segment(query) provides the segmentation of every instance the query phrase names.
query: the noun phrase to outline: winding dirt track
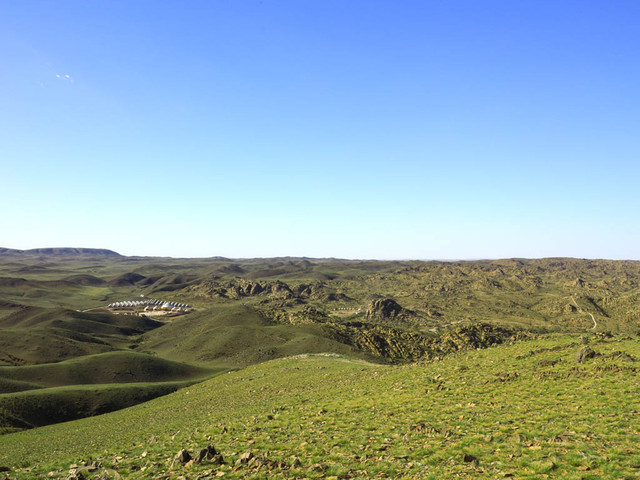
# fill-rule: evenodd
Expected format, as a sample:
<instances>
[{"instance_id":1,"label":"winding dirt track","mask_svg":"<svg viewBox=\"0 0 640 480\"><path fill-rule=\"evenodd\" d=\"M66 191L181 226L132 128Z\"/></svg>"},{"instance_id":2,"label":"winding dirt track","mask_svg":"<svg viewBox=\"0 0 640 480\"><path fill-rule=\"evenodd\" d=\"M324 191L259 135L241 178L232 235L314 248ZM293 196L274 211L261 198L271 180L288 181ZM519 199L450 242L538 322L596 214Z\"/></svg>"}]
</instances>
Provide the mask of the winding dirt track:
<instances>
[{"instance_id":1,"label":"winding dirt track","mask_svg":"<svg viewBox=\"0 0 640 480\"><path fill-rule=\"evenodd\" d=\"M574 304L580 313L587 314L590 316L593 322L593 327L590 329L595 330L597 326L597 323L593 315L594 314L592 314L581 309L581 308L577 303L573 296L571 296L571 298Z\"/></svg>"}]
</instances>

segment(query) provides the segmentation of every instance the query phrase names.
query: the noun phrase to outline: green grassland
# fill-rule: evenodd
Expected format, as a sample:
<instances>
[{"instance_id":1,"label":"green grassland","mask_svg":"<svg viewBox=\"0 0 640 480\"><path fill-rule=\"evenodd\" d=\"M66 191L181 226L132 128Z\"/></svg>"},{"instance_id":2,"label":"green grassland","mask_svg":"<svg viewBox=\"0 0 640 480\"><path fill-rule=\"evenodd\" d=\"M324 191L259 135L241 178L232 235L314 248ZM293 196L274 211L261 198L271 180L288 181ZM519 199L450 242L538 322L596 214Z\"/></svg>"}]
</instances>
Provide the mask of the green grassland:
<instances>
[{"instance_id":1,"label":"green grassland","mask_svg":"<svg viewBox=\"0 0 640 480\"><path fill-rule=\"evenodd\" d=\"M62 308L24 307L0 319L0 364L15 365L55 362L79 356L129 348L136 337L163 324L147 318L124 315L115 315L105 312L99 313L83 312Z\"/></svg>"},{"instance_id":2,"label":"green grassland","mask_svg":"<svg viewBox=\"0 0 640 480\"><path fill-rule=\"evenodd\" d=\"M0 367L0 378L10 381L25 382L42 387L56 387L66 385L113 383L119 382L124 383L170 381L175 381L201 378L210 375L211 369L175 362L141 353L126 351L118 351L100 354L84 356L61 362L15 367Z\"/></svg>"},{"instance_id":3,"label":"green grassland","mask_svg":"<svg viewBox=\"0 0 640 480\"><path fill-rule=\"evenodd\" d=\"M0 436L0 464L36 469L10 473L11 477L34 478L55 470L53 477L66 475L61 469L90 456L111 467L101 478L118 478L114 472L133 478L205 477L223 472L228 478L316 477L356 478L360 476L419 478L486 477L635 478L640 462L626 437L637 439L634 422L640 316L640 262L561 258L447 262L381 261L293 258L255 259L188 259L125 257L106 252L60 250L25 253L0 250L0 432L15 432ZM193 450L206 446L208 436L230 460L249 450L263 459L241 467L207 465L168 472L167 460L183 445ZM193 304L194 313L160 320L106 311L105 304L143 297ZM601 355L580 366L573 361L579 335L588 335ZM146 403L106 415L99 414L142 402ZM59 425L42 425L98 415Z\"/></svg>"},{"instance_id":4,"label":"green grassland","mask_svg":"<svg viewBox=\"0 0 640 480\"><path fill-rule=\"evenodd\" d=\"M201 311L175 319L164 327L151 331L144 336L138 347L139 350L150 352L169 359L225 368L234 369L276 358L305 353L332 352L370 358L372 357L350 346L327 337L324 333L321 325L302 325L278 324L260 315L254 308L233 302L212 306Z\"/></svg>"},{"instance_id":5,"label":"green grassland","mask_svg":"<svg viewBox=\"0 0 640 480\"><path fill-rule=\"evenodd\" d=\"M84 471L87 478L355 478L560 478L564 479L637 478L640 471L638 407L640 385L637 381L640 344L636 338L591 336L591 346L599 355L578 365L574 353L583 346L577 336L557 335L480 350L462 351L437 360L401 366L383 366L338 356L312 355L270 361L212 379L140 405L109 414L2 436L0 440L0 465L11 467L9 478L65 478L71 465L96 465L94 472ZM226 465L215 465L206 461L186 467L171 461L182 446L194 453L211 443L225 457ZM244 452L250 452L258 459L247 463L238 462Z\"/></svg>"},{"instance_id":6,"label":"green grassland","mask_svg":"<svg viewBox=\"0 0 640 480\"><path fill-rule=\"evenodd\" d=\"M26 366L0 367L0 425L4 431L35 427L107 412L133 405L172 392L181 387L209 378L224 370L199 367L175 362L144 354L125 351L118 351L84 356L61 362Z\"/></svg>"}]
</instances>

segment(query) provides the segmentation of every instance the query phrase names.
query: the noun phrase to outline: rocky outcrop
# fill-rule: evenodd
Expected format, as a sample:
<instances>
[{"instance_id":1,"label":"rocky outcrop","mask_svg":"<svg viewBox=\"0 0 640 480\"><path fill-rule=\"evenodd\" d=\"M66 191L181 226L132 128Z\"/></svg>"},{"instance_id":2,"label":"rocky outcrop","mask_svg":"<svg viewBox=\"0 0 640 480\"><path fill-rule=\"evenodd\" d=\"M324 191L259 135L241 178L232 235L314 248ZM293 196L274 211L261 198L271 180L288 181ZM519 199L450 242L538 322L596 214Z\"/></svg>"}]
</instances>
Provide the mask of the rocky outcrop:
<instances>
[{"instance_id":1,"label":"rocky outcrop","mask_svg":"<svg viewBox=\"0 0 640 480\"><path fill-rule=\"evenodd\" d=\"M186 449L183 448L174 456L172 464L181 464L183 465L189 462L192 458L190 454Z\"/></svg>"},{"instance_id":2,"label":"rocky outcrop","mask_svg":"<svg viewBox=\"0 0 640 480\"><path fill-rule=\"evenodd\" d=\"M445 353L456 350L486 348L500 344L509 339L514 339L518 338L518 332L505 328L483 323L477 323L453 328L443 333L439 339L438 349Z\"/></svg>"},{"instance_id":3,"label":"rocky outcrop","mask_svg":"<svg viewBox=\"0 0 640 480\"><path fill-rule=\"evenodd\" d=\"M332 336L338 341L353 346L362 351L393 361L415 360L428 357L431 343L428 338L419 334L407 332L382 325L362 322L332 323L325 326L332 332Z\"/></svg>"},{"instance_id":4,"label":"rocky outcrop","mask_svg":"<svg viewBox=\"0 0 640 480\"><path fill-rule=\"evenodd\" d=\"M217 465L221 465L225 463L222 456L212 445L208 445L208 446L200 450L194 459L194 463L200 464L207 461Z\"/></svg>"},{"instance_id":5,"label":"rocky outcrop","mask_svg":"<svg viewBox=\"0 0 640 480\"><path fill-rule=\"evenodd\" d=\"M366 318L370 320L385 320L398 318L408 313L395 300L387 298L379 298L372 300L366 312Z\"/></svg>"},{"instance_id":6,"label":"rocky outcrop","mask_svg":"<svg viewBox=\"0 0 640 480\"><path fill-rule=\"evenodd\" d=\"M270 308L260 309L259 313L265 318L276 323L297 325L304 324L313 324L324 323L328 320L328 316L323 312L314 307L309 305L305 305L301 309L293 310L278 308Z\"/></svg>"},{"instance_id":7,"label":"rocky outcrop","mask_svg":"<svg viewBox=\"0 0 640 480\"><path fill-rule=\"evenodd\" d=\"M333 332L333 337L337 340L379 357L385 358L394 362L399 361L413 361L441 356L461 350L471 349L486 348L509 341L527 337L524 331L517 331L482 323L457 327L449 330L439 336L422 334L417 332L410 332L377 323L359 322L348 322L342 323L328 322L325 327Z\"/></svg>"},{"instance_id":8,"label":"rocky outcrop","mask_svg":"<svg viewBox=\"0 0 640 480\"><path fill-rule=\"evenodd\" d=\"M241 279L225 280L215 277L188 288L189 292L202 296L235 299L260 295L267 295L277 299L284 300L294 298L295 294L287 284L279 280L271 282L256 281Z\"/></svg>"}]
</instances>

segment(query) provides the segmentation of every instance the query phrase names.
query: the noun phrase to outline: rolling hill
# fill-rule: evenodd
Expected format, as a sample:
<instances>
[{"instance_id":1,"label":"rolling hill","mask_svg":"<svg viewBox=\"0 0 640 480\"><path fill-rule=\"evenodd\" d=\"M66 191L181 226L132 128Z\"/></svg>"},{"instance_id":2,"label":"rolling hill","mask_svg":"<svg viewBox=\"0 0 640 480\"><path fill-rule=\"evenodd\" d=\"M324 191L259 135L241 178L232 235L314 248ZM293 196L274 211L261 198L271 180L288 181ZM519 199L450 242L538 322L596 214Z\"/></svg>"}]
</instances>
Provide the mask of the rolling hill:
<instances>
[{"instance_id":1,"label":"rolling hill","mask_svg":"<svg viewBox=\"0 0 640 480\"><path fill-rule=\"evenodd\" d=\"M7 429L40 424L26 406L39 402L51 409L49 418L62 419L88 415L143 400L194 381L191 376L151 379L135 374L135 358L176 361L217 371L232 370L271 360L309 353L333 353L382 364L399 364L439 359L456 352L486 348L557 333L586 334L601 333L634 334L640 330L640 262L561 258L543 259L513 259L451 262L383 261L295 258L255 259L185 259L130 257L101 253L44 250L28 253L15 251L0 255L0 363L18 369L0 379L6 402L25 407L5 408L4 425ZM106 304L144 297L195 305L195 312L158 321L146 317L106 311ZM86 362L97 354L117 354L127 361L115 362L108 375ZM56 382L49 384L34 379L31 367L51 364ZM71 359L80 361L76 370L89 372L79 384L82 375L68 372ZM134 352L144 353L148 357L135 357ZM64 414L56 409L66 404ZM126 402L112 402L121 396Z\"/></svg>"},{"instance_id":2,"label":"rolling hill","mask_svg":"<svg viewBox=\"0 0 640 480\"><path fill-rule=\"evenodd\" d=\"M7 469L11 478L62 478L79 473L86 478L276 478L512 478L605 479L636 478L639 466L637 416L639 344L636 338L589 335L584 340L575 336L557 335L492 348L454 353L440 360L406 366L383 366L334 355L305 355L264 362L187 388L146 403L112 413L0 437L0 465ZM576 364L576 352L588 341L596 356ZM183 448L194 457L203 450L202 462L189 462L183 454L177 455ZM222 458L209 455L209 444Z\"/></svg>"},{"instance_id":3,"label":"rolling hill","mask_svg":"<svg viewBox=\"0 0 640 480\"><path fill-rule=\"evenodd\" d=\"M107 412L139 403L174 391L178 388L208 378L221 371L178 363L135 352L118 351L81 357L61 362L17 367L0 367L0 427L9 430L35 427Z\"/></svg>"}]
</instances>

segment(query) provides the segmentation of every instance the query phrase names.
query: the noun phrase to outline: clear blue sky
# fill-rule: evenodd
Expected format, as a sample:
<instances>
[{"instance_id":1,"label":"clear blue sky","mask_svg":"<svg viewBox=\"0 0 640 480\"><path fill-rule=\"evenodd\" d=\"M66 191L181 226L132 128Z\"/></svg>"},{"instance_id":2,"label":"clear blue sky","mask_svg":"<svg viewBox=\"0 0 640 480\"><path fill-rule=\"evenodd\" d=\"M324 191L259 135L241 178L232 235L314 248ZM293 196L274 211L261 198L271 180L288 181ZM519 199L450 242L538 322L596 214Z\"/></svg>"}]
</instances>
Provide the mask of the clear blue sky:
<instances>
[{"instance_id":1,"label":"clear blue sky","mask_svg":"<svg viewBox=\"0 0 640 480\"><path fill-rule=\"evenodd\" d=\"M194 1L66 0L58 1L2 0L0 4L0 246L18 248L58 246L105 247L130 255L204 256L290 256L430 259L564 256L640 259L640 1L469 1L219 0Z\"/></svg>"}]
</instances>

